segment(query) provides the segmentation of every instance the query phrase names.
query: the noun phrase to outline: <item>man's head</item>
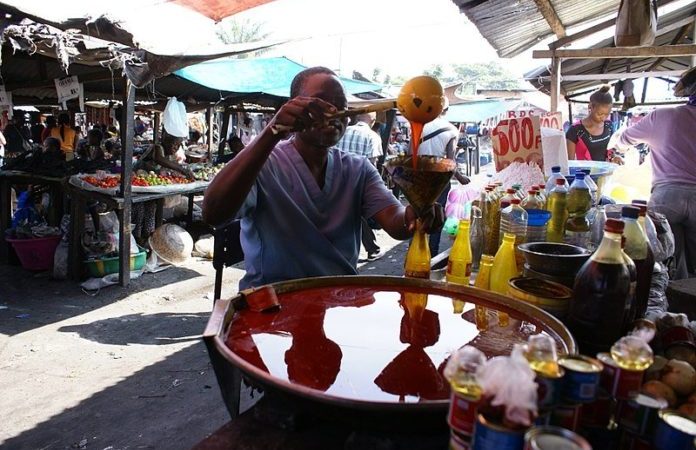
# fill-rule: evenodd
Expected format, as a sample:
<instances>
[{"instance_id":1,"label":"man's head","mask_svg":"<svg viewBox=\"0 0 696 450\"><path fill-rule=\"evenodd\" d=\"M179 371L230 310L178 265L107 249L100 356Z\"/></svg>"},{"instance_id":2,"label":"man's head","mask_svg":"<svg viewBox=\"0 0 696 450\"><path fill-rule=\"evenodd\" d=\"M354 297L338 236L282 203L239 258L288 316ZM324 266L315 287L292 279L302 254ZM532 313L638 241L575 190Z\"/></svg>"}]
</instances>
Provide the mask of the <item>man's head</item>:
<instances>
[{"instance_id":1,"label":"man's head","mask_svg":"<svg viewBox=\"0 0 696 450\"><path fill-rule=\"evenodd\" d=\"M55 127L57 124L56 117L52 115L46 118L46 126L50 128Z\"/></svg>"},{"instance_id":2,"label":"man's head","mask_svg":"<svg viewBox=\"0 0 696 450\"><path fill-rule=\"evenodd\" d=\"M68 113L61 113L58 117L58 124L68 126L70 126L70 121L71 123L70 116Z\"/></svg>"},{"instance_id":3,"label":"man's head","mask_svg":"<svg viewBox=\"0 0 696 450\"><path fill-rule=\"evenodd\" d=\"M316 97L329 103L339 110L347 109L347 102L345 92L337 75L329 69L324 67L312 67L304 70L296 75L291 84L290 98L301 97ZM344 134L348 119L332 120L326 124L297 133L302 140L310 144L322 147L330 147L336 144Z\"/></svg>"},{"instance_id":4,"label":"man's head","mask_svg":"<svg viewBox=\"0 0 696 450\"><path fill-rule=\"evenodd\" d=\"M87 140L88 138L88 144L93 146L97 146L100 145L103 139L103 135L100 129L94 128L92 128L88 133Z\"/></svg>"},{"instance_id":5,"label":"man's head","mask_svg":"<svg viewBox=\"0 0 696 450\"><path fill-rule=\"evenodd\" d=\"M228 143L232 154L236 154L240 152L245 147L243 141L237 136L233 134L229 136Z\"/></svg>"},{"instance_id":6,"label":"man's head","mask_svg":"<svg viewBox=\"0 0 696 450\"><path fill-rule=\"evenodd\" d=\"M166 155L172 155L176 152L186 138L174 136L170 134L163 127L161 139L161 144L163 148Z\"/></svg>"},{"instance_id":7,"label":"man's head","mask_svg":"<svg viewBox=\"0 0 696 450\"><path fill-rule=\"evenodd\" d=\"M361 122L365 123L371 127L375 122L376 120L376 113L372 112L373 113L368 113L360 114L356 116L355 117L356 122Z\"/></svg>"},{"instance_id":8,"label":"man's head","mask_svg":"<svg viewBox=\"0 0 696 450\"><path fill-rule=\"evenodd\" d=\"M44 140L43 145L43 149L44 153L61 153L61 144L60 140L54 137L49 137Z\"/></svg>"}]
</instances>

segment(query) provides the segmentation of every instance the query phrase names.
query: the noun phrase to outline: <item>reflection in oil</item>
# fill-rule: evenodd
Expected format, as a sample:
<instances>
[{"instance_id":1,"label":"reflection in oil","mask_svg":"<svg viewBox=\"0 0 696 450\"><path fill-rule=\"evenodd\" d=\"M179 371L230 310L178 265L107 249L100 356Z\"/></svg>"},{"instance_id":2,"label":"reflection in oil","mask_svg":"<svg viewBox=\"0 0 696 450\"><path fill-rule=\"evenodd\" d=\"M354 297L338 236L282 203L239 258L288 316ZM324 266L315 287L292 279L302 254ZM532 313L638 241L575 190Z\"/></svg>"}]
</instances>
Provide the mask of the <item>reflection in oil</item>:
<instances>
[{"instance_id":1,"label":"reflection in oil","mask_svg":"<svg viewBox=\"0 0 696 450\"><path fill-rule=\"evenodd\" d=\"M373 402L413 402L446 399L450 389L441 374L447 358L452 351L466 344L472 344L480 349L489 357L509 353L514 343L526 341L529 335L541 332L534 324L511 318L509 326L502 328L493 321L483 332L476 328L475 299L467 299L462 313L453 312L452 298L418 292L401 292L388 287L373 288L335 287L311 289L278 295L283 309L274 313L260 313L244 310L235 315L230 326L227 344L231 350L250 363L277 378L340 397Z\"/></svg>"}]
</instances>

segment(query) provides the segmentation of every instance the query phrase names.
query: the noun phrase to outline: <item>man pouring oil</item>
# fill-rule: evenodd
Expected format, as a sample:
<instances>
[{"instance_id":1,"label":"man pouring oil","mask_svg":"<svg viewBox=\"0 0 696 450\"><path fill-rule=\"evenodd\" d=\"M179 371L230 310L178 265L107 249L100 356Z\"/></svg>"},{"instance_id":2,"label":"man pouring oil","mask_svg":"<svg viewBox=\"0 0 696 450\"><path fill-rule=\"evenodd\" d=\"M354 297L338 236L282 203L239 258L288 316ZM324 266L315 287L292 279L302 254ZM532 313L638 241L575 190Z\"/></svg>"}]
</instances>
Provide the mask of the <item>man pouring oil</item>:
<instances>
[{"instance_id":1,"label":"man pouring oil","mask_svg":"<svg viewBox=\"0 0 696 450\"><path fill-rule=\"evenodd\" d=\"M361 239L361 217L372 218L393 238L402 240L411 237L416 225L416 214L411 206L405 207L387 190L377 171L367 159L339 151L335 146L345 131L347 119L325 119L347 107L346 95L339 79L333 71L320 66L300 71L291 84L290 100L281 107L270 122L215 178L206 192L203 208L204 220L214 226L223 225L236 217L241 218L241 240L247 272L240 283L240 289L296 278L355 274ZM443 209L432 205L421 217L424 230L439 229L443 222Z\"/></svg>"}]
</instances>

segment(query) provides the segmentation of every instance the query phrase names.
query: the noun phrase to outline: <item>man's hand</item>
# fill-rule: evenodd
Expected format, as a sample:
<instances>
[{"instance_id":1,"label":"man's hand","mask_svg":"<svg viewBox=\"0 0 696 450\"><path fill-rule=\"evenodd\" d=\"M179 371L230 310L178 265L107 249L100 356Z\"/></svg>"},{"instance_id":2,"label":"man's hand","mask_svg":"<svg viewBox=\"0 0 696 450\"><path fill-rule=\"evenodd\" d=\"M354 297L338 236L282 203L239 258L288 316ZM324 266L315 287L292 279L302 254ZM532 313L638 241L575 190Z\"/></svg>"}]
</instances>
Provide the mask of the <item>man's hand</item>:
<instances>
[{"instance_id":1,"label":"man's hand","mask_svg":"<svg viewBox=\"0 0 696 450\"><path fill-rule=\"evenodd\" d=\"M308 97L295 97L283 105L278 111L269 124L270 127L274 134L284 137L291 131L298 131L309 128L316 123L322 123L328 116L337 112L336 107L325 101L318 98Z\"/></svg>"},{"instance_id":2,"label":"man's hand","mask_svg":"<svg viewBox=\"0 0 696 450\"><path fill-rule=\"evenodd\" d=\"M421 229L426 233L431 234L434 232L440 232L444 224L444 208L439 204L432 204L421 218ZM418 219L412 206L408 205L405 211L405 223L410 233L416 232L417 220Z\"/></svg>"}]
</instances>

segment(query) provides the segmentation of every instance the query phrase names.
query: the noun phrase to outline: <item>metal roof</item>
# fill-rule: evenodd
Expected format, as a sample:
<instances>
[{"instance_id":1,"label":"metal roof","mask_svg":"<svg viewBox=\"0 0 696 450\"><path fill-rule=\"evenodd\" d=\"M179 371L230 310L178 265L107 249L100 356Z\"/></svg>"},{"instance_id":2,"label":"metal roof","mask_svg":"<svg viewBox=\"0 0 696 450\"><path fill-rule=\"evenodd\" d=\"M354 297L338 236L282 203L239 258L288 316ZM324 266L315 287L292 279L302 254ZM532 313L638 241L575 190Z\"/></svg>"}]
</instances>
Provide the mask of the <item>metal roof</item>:
<instances>
[{"instance_id":1,"label":"metal roof","mask_svg":"<svg viewBox=\"0 0 696 450\"><path fill-rule=\"evenodd\" d=\"M665 71L684 70L689 68L691 64L691 57L685 57L629 59L581 59L564 61L561 66L562 76L609 73L617 73L650 71ZM693 3L658 18L658 34L661 27L669 29L671 25L689 17L696 15L696 7ZM525 78L538 89L545 93L550 93L550 66L541 66L525 74ZM566 81L561 80L561 91L566 95L585 90L604 83L600 80ZM656 37L655 44L660 46L673 44L675 39L681 31L681 27L671 31L660 34ZM614 46L613 36L596 44L590 48L606 48ZM693 44L693 34L688 32L679 43L684 44Z\"/></svg>"},{"instance_id":2,"label":"metal roof","mask_svg":"<svg viewBox=\"0 0 696 450\"><path fill-rule=\"evenodd\" d=\"M500 57L513 57L532 47L541 41L555 35L534 0L452 0L477 28L481 34L497 52ZM573 27L585 22L596 20L617 12L621 0L549 0L562 25L566 28Z\"/></svg>"}]
</instances>

